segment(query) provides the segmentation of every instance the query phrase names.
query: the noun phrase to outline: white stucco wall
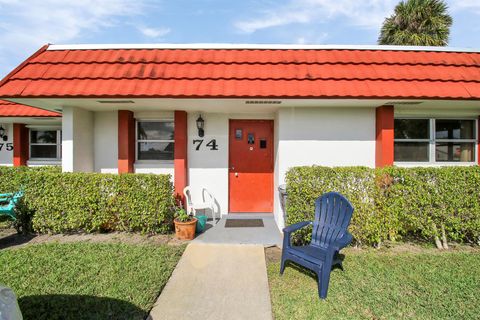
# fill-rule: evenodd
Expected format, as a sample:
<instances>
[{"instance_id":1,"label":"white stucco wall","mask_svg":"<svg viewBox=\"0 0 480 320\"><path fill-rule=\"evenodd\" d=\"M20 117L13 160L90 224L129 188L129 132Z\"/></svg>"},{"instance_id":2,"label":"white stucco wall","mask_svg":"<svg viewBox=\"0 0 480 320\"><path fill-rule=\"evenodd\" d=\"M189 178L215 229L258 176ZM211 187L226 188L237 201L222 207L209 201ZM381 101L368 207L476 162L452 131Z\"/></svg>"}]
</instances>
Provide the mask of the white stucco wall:
<instances>
[{"instance_id":1,"label":"white stucco wall","mask_svg":"<svg viewBox=\"0 0 480 320\"><path fill-rule=\"evenodd\" d=\"M171 176L172 182L174 178L174 165L173 161L161 161L155 162L157 161L153 162L138 162L134 164L134 172L136 173L140 173L163 174L170 174Z\"/></svg>"},{"instance_id":2,"label":"white stucco wall","mask_svg":"<svg viewBox=\"0 0 480 320\"><path fill-rule=\"evenodd\" d=\"M311 165L336 166L362 166L375 167L375 108L328 108L324 107L310 108L283 108L273 114L253 114L201 113L205 121L205 134L203 138L198 137L196 121L200 112L188 112L188 183L194 190L194 200L200 201L202 188L206 188L215 197L217 213L228 214L228 200L229 196L228 179L228 149L229 119L274 119L274 159L275 163L274 174L274 215L280 229L284 224L277 188L285 182L285 174L292 166ZM118 150L117 111L91 112L76 108L65 108L63 118L63 165L64 171L80 171L117 172ZM137 161L134 166L136 173L164 173L174 175L173 161L145 162ZM135 119L173 119L173 112L149 112L135 112ZM205 145L214 138L219 150L211 150ZM202 139L203 143L198 151L197 145L192 142L197 139Z\"/></svg>"},{"instance_id":3,"label":"white stucco wall","mask_svg":"<svg viewBox=\"0 0 480 320\"><path fill-rule=\"evenodd\" d=\"M274 155L275 166L274 171L274 205L275 217L280 228L284 225L277 189L279 184L284 184L285 174L290 167L302 165L346 166L360 165L374 167L375 163L375 108L289 108L280 110L274 115L242 115L217 113L202 113L205 123L205 134L203 145L197 151L193 139L199 139L195 122L199 114L191 111L188 115L188 150L189 184L195 189L194 200L201 198L201 189L206 187L216 199L217 209L222 214L228 214L228 143L229 119L274 119L274 138L275 142ZM218 150L214 151L210 150L204 145L212 139L216 139Z\"/></svg>"},{"instance_id":4,"label":"white stucco wall","mask_svg":"<svg viewBox=\"0 0 480 320\"><path fill-rule=\"evenodd\" d=\"M94 171L94 117L93 112L83 109L75 107L63 107L62 132L62 170L65 172L90 172Z\"/></svg>"},{"instance_id":5,"label":"white stucco wall","mask_svg":"<svg viewBox=\"0 0 480 320\"><path fill-rule=\"evenodd\" d=\"M62 123L63 137L63 171L79 171L109 173L118 173L118 111L105 111L93 112L78 108L65 107L63 111L63 119ZM170 174L173 182L174 172L174 168L173 161L136 161L134 164L134 173ZM173 112L158 111L150 111L146 112L135 112L134 119L173 119Z\"/></svg>"},{"instance_id":6,"label":"white stucco wall","mask_svg":"<svg viewBox=\"0 0 480 320\"><path fill-rule=\"evenodd\" d=\"M0 166L13 166L13 149L8 151L8 145L13 146L13 122L3 123L0 119L0 125L6 129L7 141L3 141L3 139L0 139L0 143L4 145L0 149ZM52 129L56 130L61 128L60 122L54 122L50 120L48 124L38 123L38 120L33 122L30 118L26 118L21 120L24 124L26 121L28 130L35 129L44 130L48 128L49 130ZM61 160L33 160L29 159L27 162L27 166L31 167L35 167L49 165L47 166L61 165ZM7 120L12 121L11 117Z\"/></svg>"},{"instance_id":7,"label":"white stucco wall","mask_svg":"<svg viewBox=\"0 0 480 320\"><path fill-rule=\"evenodd\" d=\"M280 200L281 202L280 195L278 189L279 185L283 183L279 180L280 176L279 174L280 170L279 147L279 142L280 144L279 137L279 118L280 112L275 113L274 126L274 204L273 202L275 221L283 221L285 220L283 216L284 212L281 207ZM280 218L276 217L280 215ZM278 222L277 225L278 227Z\"/></svg>"},{"instance_id":8,"label":"white stucco wall","mask_svg":"<svg viewBox=\"0 0 480 320\"><path fill-rule=\"evenodd\" d=\"M312 165L333 166L362 166L375 167L375 108L286 108L278 110L276 127L278 138L278 143L276 167L276 186L285 183L285 175L289 168L296 166ZM278 199L275 203L275 218L280 229L284 226L283 215Z\"/></svg>"},{"instance_id":9,"label":"white stucco wall","mask_svg":"<svg viewBox=\"0 0 480 320\"><path fill-rule=\"evenodd\" d=\"M205 121L205 137L199 138L196 126L196 120L199 116L199 112L188 112L188 174L189 184L194 190L193 195L194 201L202 198L202 188L206 188L212 195L215 199L217 217L219 213L223 215L228 214L229 206L229 188L228 179L229 151L228 145L229 141L229 119L274 119L274 114L245 114L211 113L201 113L202 117ZM205 145L214 138L219 150L211 150ZM204 140L199 150L195 150L197 145L193 143L194 139L202 139Z\"/></svg>"},{"instance_id":10,"label":"white stucco wall","mask_svg":"<svg viewBox=\"0 0 480 320\"><path fill-rule=\"evenodd\" d=\"M0 151L0 165L3 166L13 166L13 150L8 151L7 148L7 143L9 143L13 144L13 124L11 123L1 123L0 119L0 123L6 131L5 135L9 136L7 141L3 141L3 139L0 139L0 143L4 143Z\"/></svg>"},{"instance_id":11,"label":"white stucco wall","mask_svg":"<svg viewBox=\"0 0 480 320\"><path fill-rule=\"evenodd\" d=\"M193 188L192 192L193 202L198 201L202 202L202 188L206 188L212 195L215 199L216 204L215 213L228 214L228 142L229 116L226 114L202 114L202 117L205 121L205 137L199 138L196 126L196 120L198 117L198 113L188 113L188 156L188 173L189 185ZM214 138L218 146L218 150L211 150L205 145ZM194 139L203 139L204 140L199 150L196 150L196 146L193 142Z\"/></svg>"},{"instance_id":12,"label":"white stucco wall","mask_svg":"<svg viewBox=\"0 0 480 320\"><path fill-rule=\"evenodd\" d=\"M94 112L94 162L95 172L108 173L118 173L118 111L106 111L104 112Z\"/></svg>"}]
</instances>

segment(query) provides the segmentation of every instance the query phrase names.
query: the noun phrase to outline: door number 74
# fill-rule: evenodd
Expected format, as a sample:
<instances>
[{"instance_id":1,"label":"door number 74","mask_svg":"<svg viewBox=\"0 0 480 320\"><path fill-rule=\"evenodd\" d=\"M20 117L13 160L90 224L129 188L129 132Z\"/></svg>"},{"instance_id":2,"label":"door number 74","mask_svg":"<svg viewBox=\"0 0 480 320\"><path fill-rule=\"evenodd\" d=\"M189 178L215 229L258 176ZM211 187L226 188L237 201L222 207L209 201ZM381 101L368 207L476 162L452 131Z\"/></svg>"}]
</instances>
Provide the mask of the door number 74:
<instances>
[{"instance_id":1,"label":"door number 74","mask_svg":"<svg viewBox=\"0 0 480 320\"><path fill-rule=\"evenodd\" d=\"M212 139L204 146L208 147L211 150L218 150L218 146L216 142L216 139ZM193 143L195 146L195 150L200 150L200 148L202 145L204 141L203 139L195 139L194 138Z\"/></svg>"}]
</instances>

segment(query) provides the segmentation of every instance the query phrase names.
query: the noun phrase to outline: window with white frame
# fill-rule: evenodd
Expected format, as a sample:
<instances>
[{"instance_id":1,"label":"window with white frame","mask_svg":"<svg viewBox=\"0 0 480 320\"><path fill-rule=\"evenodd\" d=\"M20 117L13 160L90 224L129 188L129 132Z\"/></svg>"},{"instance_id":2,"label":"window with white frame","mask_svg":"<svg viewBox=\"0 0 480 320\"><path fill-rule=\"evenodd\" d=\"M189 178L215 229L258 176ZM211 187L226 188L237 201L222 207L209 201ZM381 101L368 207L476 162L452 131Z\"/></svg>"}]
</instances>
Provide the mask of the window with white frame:
<instances>
[{"instance_id":1,"label":"window with white frame","mask_svg":"<svg viewBox=\"0 0 480 320\"><path fill-rule=\"evenodd\" d=\"M61 130L34 129L30 129L30 159L39 160L60 160L62 151L61 144L62 139L61 134Z\"/></svg>"},{"instance_id":2,"label":"window with white frame","mask_svg":"<svg viewBox=\"0 0 480 320\"><path fill-rule=\"evenodd\" d=\"M435 163L458 162L475 162L475 151L477 142L476 125L476 120L472 119L432 119L428 118L418 119L394 119L394 162L416 162Z\"/></svg>"},{"instance_id":3,"label":"window with white frame","mask_svg":"<svg viewBox=\"0 0 480 320\"><path fill-rule=\"evenodd\" d=\"M136 148L137 160L174 160L174 120L137 120Z\"/></svg>"}]
</instances>

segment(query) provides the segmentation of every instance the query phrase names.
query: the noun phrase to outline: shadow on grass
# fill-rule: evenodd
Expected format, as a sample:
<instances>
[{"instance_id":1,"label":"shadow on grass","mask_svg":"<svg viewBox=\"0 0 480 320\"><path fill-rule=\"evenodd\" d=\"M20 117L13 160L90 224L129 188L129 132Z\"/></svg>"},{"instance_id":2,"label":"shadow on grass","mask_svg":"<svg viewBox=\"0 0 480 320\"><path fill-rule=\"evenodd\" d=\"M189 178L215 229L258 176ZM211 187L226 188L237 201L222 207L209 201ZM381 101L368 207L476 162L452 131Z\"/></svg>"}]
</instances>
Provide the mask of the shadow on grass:
<instances>
[{"instance_id":1,"label":"shadow on grass","mask_svg":"<svg viewBox=\"0 0 480 320\"><path fill-rule=\"evenodd\" d=\"M311 270L304 267L293 262L289 260L286 263L286 268L290 267L295 270L308 276L318 282L318 278L316 273ZM343 262L345 258L345 254L338 254L336 257L337 260ZM332 271L336 269L338 269L343 270L339 263L332 266Z\"/></svg>"},{"instance_id":2,"label":"shadow on grass","mask_svg":"<svg viewBox=\"0 0 480 320\"><path fill-rule=\"evenodd\" d=\"M24 235L15 233L6 236L0 237L0 250L3 249L13 246L15 246L23 244L28 242L33 239L36 235Z\"/></svg>"},{"instance_id":3,"label":"shadow on grass","mask_svg":"<svg viewBox=\"0 0 480 320\"><path fill-rule=\"evenodd\" d=\"M33 295L19 298L18 302L24 319L84 319L144 319L148 313L129 302L112 298L83 295Z\"/></svg>"}]
</instances>

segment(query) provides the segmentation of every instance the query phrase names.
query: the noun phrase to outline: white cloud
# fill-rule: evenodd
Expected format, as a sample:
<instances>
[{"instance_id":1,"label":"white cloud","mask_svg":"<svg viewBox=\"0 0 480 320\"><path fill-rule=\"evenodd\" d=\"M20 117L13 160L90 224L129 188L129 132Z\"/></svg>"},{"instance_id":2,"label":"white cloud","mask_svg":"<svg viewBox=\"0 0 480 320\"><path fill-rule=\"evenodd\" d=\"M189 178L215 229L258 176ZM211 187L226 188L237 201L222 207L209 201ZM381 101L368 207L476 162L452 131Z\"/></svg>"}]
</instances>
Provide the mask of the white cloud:
<instances>
[{"instance_id":1,"label":"white cloud","mask_svg":"<svg viewBox=\"0 0 480 320\"><path fill-rule=\"evenodd\" d=\"M122 24L127 17L138 16L144 12L150 0L138 0L134 1L126 0L30 0L0 0L0 44L0 62L9 61L16 64L31 54L42 45L46 43L62 43L73 42L100 30ZM2 64L0 68L0 77L15 66Z\"/></svg>"},{"instance_id":2,"label":"white cloud","mask_svg":"<svg viewBox=\"0 0 480 320\"><path fill-rule=\"evenodd\" d=\"M56 0L29 1L25 0L0 0L1 18L3 22L0 26L3 29L1 39L14 42L25 41L36 44L48 42L69 41L74 39L84 32L91 32L103 27L115 25L115 18L123 16L139 14L142 8L142 1L133 2L126 0L103 0L99 1L91 0L74 1Z\"/></svg>"},{"instance_id":3,"label":"white cloud","mask_svg":"<svg viewBox=\"0 0 480 320\"><path fill-rule=\"evenodd\" d=\"M305 37L299 37L296 39L296 43L299 44L306 44L307 42Z\"/></svg>"},{"instance_id":4,"label":"white cloud","mask_svg":"<svg viewBox=\"0 0 480 320\"><path fill-rule=\"evenodd\" d=\"M254 19L243 21L239 21L235 23L236 27L243 32L248 33L252 33L258 30L273 27L295 23L306 23L310 22L311 18L311 13L300 10L294 12L290 12L282 10L278 12L274 11L265 12L261 18Z\"/></svg>"},{"instance_id":5,"label":"white cloud","mask_svg":"<svg viewBox=\"0 0 480 320\"><path fill-rule=\"evenodd\" d=\"M471 10L475 13L480 14L480 1L478 0L454 0L456 1L451 1L451 3L449 3L450 7L454 10Z\"/></svg>"},{"instance_id":6,"label":"white cloud","mask_svg":"<svg viewBox=\"0 0 480 320\"><path fill-rule=\"evenodd\" d=\"M317 32L312 30L312 31L306 33L301 36L299 36L295 39L295 43L302 45L303 44L319 44L323 43L328 39L329 35L327 32L323 32L317 33Z\"/></svg>"},{"instance_id":7,"label":"white cloud","mask_svg":"<svg viewBox=\"0 0 480 320\"><path fill-rule=\"evenodd\" d=\"M327 22L336 18L341 17L345 18L348 24L354 25L370 29L378 29L385 17L392 13L394 7L398 2L398 0L371 0L367 1L353 0L291 0L285 5L276 7L266 11L260 12L257 18L238 21L234 24L237 29L245 33L252 33L262 29L296 23L300 23L304 24L323 21Z\"/></svg>"},{"instance_id":8,"label":"white cloud","mask_svg":"<svg viewBox=\"0 0 480 320\"><path fill-rule=\"evenodd\" d=\"M137 29L145 36L149 38L155 38L155 39L163 37L171 32L170 28L163 27L159 28L154 28L142 26L137 26Z\"/></svg>"},{"instance_id":9,"label":"white cloud","mask_svg":"<svg viewBox=\"0 0 480 320\"><path fill-rule=\"evenodd\" d=\"M257 12L257 16L253 18L236 21L234 25L240 32L247 33L253 33L259 30L275 27L298 23L301 24L306 24L318 22L328 22L338 18L343 18L346 24L374 30L378 30L386 17L392 14L395 7L400 0L370 0L366 1L358 0L289 0L286 4L277 6L270 9ZM480 0L452 0L447 2L452 11L464 11L468 10L474 13L480 14Z\"/></svg>"}]
</instances>

